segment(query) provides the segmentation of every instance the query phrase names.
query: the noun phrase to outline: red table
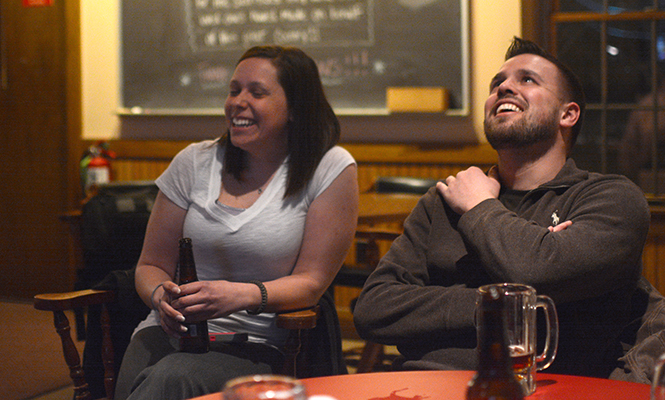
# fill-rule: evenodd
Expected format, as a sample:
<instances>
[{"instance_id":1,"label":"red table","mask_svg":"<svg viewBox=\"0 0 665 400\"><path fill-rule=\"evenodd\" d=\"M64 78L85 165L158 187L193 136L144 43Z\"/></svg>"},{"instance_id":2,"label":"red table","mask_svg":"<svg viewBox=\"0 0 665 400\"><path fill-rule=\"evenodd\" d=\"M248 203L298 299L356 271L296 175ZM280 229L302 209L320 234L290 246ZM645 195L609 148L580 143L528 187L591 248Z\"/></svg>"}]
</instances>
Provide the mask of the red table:
<instances>
[{"instance_id":1,"label":"red table","mask_svg":"<svg viewBox=\"0 0 665 400\"><path fill-rule=\"evenodd\" d=\"M390 372L343 375L304 379L302 381L306 387L309 395L328 395L340 400L464 400L467 384L474 372L469 371L408 371L406 372ZM541 373L537 375L537 391L526 399L555 400L649 400L650 390L649 385L603 379ZM199 400L222 400L222 394L216 393L196 398Z\"/></svg>"}]
</instances>

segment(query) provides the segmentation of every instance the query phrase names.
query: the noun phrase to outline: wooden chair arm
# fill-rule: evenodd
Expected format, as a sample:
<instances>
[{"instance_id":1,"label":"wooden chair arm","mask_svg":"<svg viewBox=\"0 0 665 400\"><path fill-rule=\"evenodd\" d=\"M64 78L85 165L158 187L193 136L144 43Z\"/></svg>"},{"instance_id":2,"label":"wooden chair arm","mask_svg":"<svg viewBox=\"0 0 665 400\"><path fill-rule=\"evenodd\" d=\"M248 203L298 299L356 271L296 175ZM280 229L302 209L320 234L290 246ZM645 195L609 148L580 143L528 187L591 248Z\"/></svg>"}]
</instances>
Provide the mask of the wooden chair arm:
<instances>
[{"instance_id":1,"label":"wooden chair arm","mask_svg":"<svg viewBox=\"0 0 665 400\"><path fill-rule=\"evenodd\" d=\"M363 261L356 260L359 266L372 271L378 264L382 253L379 243L382 242L391 242L401 235L403 231L393 229L366 227L358 227L355 233L355 238L365 242L365 256Z\"/></svg>"},{"instance_id":2,"label":"wooden chair arm","mask_svg":"<svg viewBox=\"0 0 665 400\"><path fill-rule=\"evenodd\" d=\"M282 369L282 374L297 377L298 375L297 358L299 353L307 347L306 339L307 335L307 330L315 328L320 312L320 306L318 305L309 309L287 312L282 312L277 314L275 323L278 328L289 330L289 334L285 344L282 350L285 356L284 365Z\"/></svg>"},{"instance_id":3,"label":"wooden chair arm","mask_svg":"<svg viewBox=\"0 0 665 400\"><path fill-rule=\"evenodd\" d=\"M277 313L276 326L279 328L292 330L311 329L315 328L320 312L320 306L316 306L308 309L289 312Z\"/></svg>"},{"instance_id":4,"label":"wooden chair arm","mask_svg":"<svg viewBox=\"0 0 665 400\"><path fill-rule=\"evenodd\" d=\"M101 317L102 339L102 360L104 367L104 382L108 400L113 398L115 382L114 369L114 357L110 331L110 318L106 304L116 299L116 291L86 289L72 292L39 294L35 296L33 304L36 309L53 312L55 329L61 339L65 361L70 369L70 376L74 384L75 399L80 400L91 400L91 394L83 372L80 355L71 337L69 321L63 311L98 304L102 305Z\"/></svg>"},{"instance_id":5,"label":"wooden chair arm","mask_svg":"<svg viewBox=\"0 0 665 400\"><path fill-rule=\"evenodd\" d=\"M107 303L114 301L116 298L116 292L108 290L99 290L87 289L77 291L58 293L51 293L39 294L34 296L34 307L39 310L52 311L58 311L71 310L76 308L85 307L92 305Z\"/></svg>"}]
</instances>

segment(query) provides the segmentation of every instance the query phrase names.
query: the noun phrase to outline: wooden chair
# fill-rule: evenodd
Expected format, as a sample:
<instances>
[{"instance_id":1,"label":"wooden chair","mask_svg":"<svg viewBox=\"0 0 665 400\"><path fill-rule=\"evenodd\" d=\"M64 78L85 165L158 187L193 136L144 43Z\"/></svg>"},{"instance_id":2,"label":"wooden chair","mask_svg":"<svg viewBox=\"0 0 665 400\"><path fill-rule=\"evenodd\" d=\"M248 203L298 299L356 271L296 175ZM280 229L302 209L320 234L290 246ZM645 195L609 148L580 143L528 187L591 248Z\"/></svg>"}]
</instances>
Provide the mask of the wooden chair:
<instances>
[{"instance_id":1,"label":"wooden chair","mask_svg":"<svg viewBox=\"0 0 665 400\"><path fill-rule=\"evenodd\" d=\"M87 289L72 292L39 294L34 297L34 307L39 310L52 311L54 315L54 324L62 343L65 361L70 370L70 375L74 385L75 400L93 400L82 366L81 357L72 339L70 324L64 311L96 305L102 305L101 321L102 335L102 358L104 366L104 384L106 395L105 399L113 399L115 384L115 362L120 362L122 355L114 354L111 337L112 331L111 321L108 310L108 305L116 301L117 297L116 291ZM276 323L278 327L290 330L289 336L283 351L285 355L285 363L281 374L300 377L308 371L308 366L298 364L300 354L306 352L308 344L307 340L308 332L316 327L322 316L321 305L310 309L278 314ZM336 338L331 339L331 345L337 347L334 341L341 342L341 334ZM339 344L339 353L341 359L341 344Z\"/></svg>"},{"instance_id":2,"label":"wooden chair","mask_svg":"<svg viewBox=\"0 0 665 400\"><path fill-rule=\"evenodd\" d=\"M355 236L357 248L362 245L362 254L357 250L357 266L343 266L334 281L334 285L362 288L366 280L378 264L388 245L402 233L401 229L371 226L358 226ZM424 195L431 187L436 185L437 179L396 176L385 176L376 178L371 192L380 193ZM372 342L367 340L361 352L356 371L362 373L374 371L386 358L384 345ZM356 299L352 299L351 308L352 313Z\"/></svg>"},{"instance_id":3,"label":"wooden chair","mask_svg":"<svg viewBox=\"0 0 665 400\"><path fill-rule=\"evenodd\" d=\"M355 267L347 266L343 266L335 279L334 284L344 286L357 287L362 288L366 280L379 263L382 254L381 249L380 242L391 242L401 234L402 231L373 228L365 228L359 227L355 235L356 239L362 241L365 246L363 263ZM384 349L384 345L369 341L366 341L361 351L356 370L357 373L373 372L377 366L381 365L386 358ZM352 313L356 299L353 299L351 306Z\"/></svg>"},{"instance_id":4,"label":"wooden chair","mask_svg":"<svg viewBox=\"0 0 665 400\"><path fill-rule=\"evenodd\" d=\"M86 201L81 212L70 213L60 218L70 227L75 247L79 250L84 266L78 272L77 290L71 292L39 294L34 297L34 308L53 312L55 328L61 339L65 360L70 370L76 399L90 399L106 395L107 400L113 398L116 374L132 331L148 312L134 289L133 267L138 259L146 226L157 189L154 182L122 182L100 186L97 193ZM347 373L341 351L341 335L338 318L330 294L325 294L315 308L278 314L276 326L291 331L283 351L286 356L282 374L306 378L310 374L330 374ZM77 319L77 333L79 338L86 337L83 361L72 339L70 324L65 314L65 310L73 310ZM88 326L86 330L82 310L88 310ZM98 334L93 340L88 334L92 326ZM88 368L91 360L101 368ZM99 319L91 318L93 307ZM317 363L318 359L324 359L327 363ZM87 378L84 373L86 369L91 372ZM135 312L140 307L146 311ZM114 351L114 343L119 344Z\"/></svg>"},{"instance_id":5,"label":"wooden chair","mask_svg":"<svg viewBox=\"0 0 665 400\"><path fill-rule=\"evenodd\" d=\"M373 185L373 190L378 193L406 193L423 195L440 180L432 178L423 178L400 176L383 176L376 179Z\"/></svg>"}]
</instances>

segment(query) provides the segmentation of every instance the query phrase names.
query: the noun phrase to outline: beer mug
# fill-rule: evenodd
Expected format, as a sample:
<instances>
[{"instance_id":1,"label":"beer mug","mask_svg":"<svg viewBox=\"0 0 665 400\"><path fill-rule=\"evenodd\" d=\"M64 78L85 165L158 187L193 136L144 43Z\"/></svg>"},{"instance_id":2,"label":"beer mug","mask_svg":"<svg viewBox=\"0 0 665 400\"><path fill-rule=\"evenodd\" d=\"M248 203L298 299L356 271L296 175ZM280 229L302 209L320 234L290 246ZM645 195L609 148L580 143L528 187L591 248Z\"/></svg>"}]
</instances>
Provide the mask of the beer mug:
<instances>
[{"instance_id":1,"label":"beer mug","mask_svg":"<svg viewBox=\"0 0 665 400\"><path fill-rule=\"evenodd\" d=\"M665 369L665 354L662 354L659 358L655 363L654 370L654 375L652 380L651 389L651 400L665 400L665 378L663 369Z\"/></svg>"},{"instance_id":2,"label":"beer mug","mask_svg":"<svg viewBox=\"0 0 665 400\"><path fill-rule=\"evenodd\" d=\"M300 382L290 377L275 375L255 375L236 378L227 382L223 391L223 398L226 400L260 400L269 399L292 400L307 400L307 396L305 388Z\"/></svg>"},{"instance_id":3,"label":"beer mug","mask_svg":"<svg viewBox=\"0 0 665 400\"><path fill-rule=\"evenodd\" d=\"M547 296L537 295L535 289L528 285L508 283L481 286L478 290L480 294L487 292L491 286L503 292L507 316L506 325L507 329L507 341L512 360L514 373L526 396L534 393L536 388L535 372L543 370L551 365L556 355L558 344L558 319L554 302ZM545 314L547 327L544 348L542 353L537 356L536 322L537 308L542 308ZM482 303L478 304L482 308Z\"/></svg>"}]
</instances>

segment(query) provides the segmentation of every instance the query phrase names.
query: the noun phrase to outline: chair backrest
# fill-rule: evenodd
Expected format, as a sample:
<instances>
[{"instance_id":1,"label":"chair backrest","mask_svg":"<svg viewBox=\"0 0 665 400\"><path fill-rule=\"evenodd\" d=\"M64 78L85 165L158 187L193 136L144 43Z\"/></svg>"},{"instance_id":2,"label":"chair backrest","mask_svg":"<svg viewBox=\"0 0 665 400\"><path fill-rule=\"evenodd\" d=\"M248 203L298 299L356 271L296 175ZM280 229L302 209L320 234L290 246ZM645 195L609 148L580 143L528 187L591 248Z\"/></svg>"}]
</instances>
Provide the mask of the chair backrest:
<instances>
[{"instance_id":1,"label":"chair backrest","mask_svg":"<svg viewBox=\"0 0 665 400\"><path fill-rule=\"evenodd\" d=\"M348 373L342 350L342 341L340 324L337 313L333 297L331 291L326 291L318 303L320 310L320 314L315 328L311 329L307 334L307 338L306 349L298 357L298 365L303 366L297 369L297 378L304 378L333 375L347 374Z\"/></svg>"},{"instance_id":2,"label":"chair backrest","mask_svg":"<svg viewBox=\"0 0 665 400\"><path fill-rule=\"evenodd\" d=\"M665 298L645 277L640 277L636 290L631 300L631 323L626 326L620 337L625 349L624 354L618 361L620 365L612 373L610 378L648 384L652 382L656 360L661 354L665 353Z\"/></svg>"},{"instance_id":3,"label":"chair backrest","mask_svg":"<svg viewBox=\"0 0 665 400\"><path fill-rule=\"evenodd\" d=\"M114 182L98 186L98 192L83 205L81 219L81 245L84 267L78 274L76 289L87 289L112 290L118 292L118 301L107 305L113 331L111 337L116 358L115 369L115 376L117 376L121 359L130 340L133 330L149 311L134 290L134 270L139 258L148 221L158 190L154 181L130 181L128 182ZM95 399L105 396L104 375L104 365L101 357L102 335L100 320L101 305L89 306L85 331L86 342L83 354L83 368L90 391ZM82 327L77 322L77 331Z\"/></svg>"},{"instance_id":4,"label":"chair backrest","mask_svg":"<svg viewBox=\"0 0 665 400\"><path fill-rule=\"evenodd\" d=\"M110 273L100 282L93 287L97 290L110 290L116 292L116 301L105 305L108 313L111 330L111 342L114 359L114 377L118 376L122 358L130 342L132 333L141 321L146 318L150 310L143 302L136 291L134 285L135 268L127 270L117 270ZM106 397L105 372L103 354L102 305L93 305L88 307L88 312L86 328L86 341L84 346L82 367L88 385L88 389L94 398L102 398Z\"/></svg>"},{"instance_id":5,"label":"chair backrest","mask_svg":"<svg viewBox=\"0 0 665 400\"><path fill-rule=\"evenodd\" d=\"M384 177L379 177L375 180L374 187L374 191L381 193L401 193L424 194L433 186L435 186L438 181L437 179L429 178L422 178L399 176L386 176Z\"/></svg>"},{"instance_id":6,"label":"chair backrest","mask_svg":"<svg viewBox=\"0 0 665 400\"><path fill-rule=\"evenodd\" d=\"M97 194L87 201L82 210L81 227L81 243L84 263L84 267L79 276L78 288L89 288L103 279L110 272L116 270L126 270L134 267L140 255L147 224L158 189L154 182L150 181L112 183L100 186Z\"/></svg>"}]
</instances>

